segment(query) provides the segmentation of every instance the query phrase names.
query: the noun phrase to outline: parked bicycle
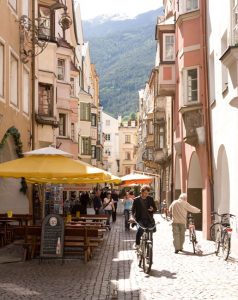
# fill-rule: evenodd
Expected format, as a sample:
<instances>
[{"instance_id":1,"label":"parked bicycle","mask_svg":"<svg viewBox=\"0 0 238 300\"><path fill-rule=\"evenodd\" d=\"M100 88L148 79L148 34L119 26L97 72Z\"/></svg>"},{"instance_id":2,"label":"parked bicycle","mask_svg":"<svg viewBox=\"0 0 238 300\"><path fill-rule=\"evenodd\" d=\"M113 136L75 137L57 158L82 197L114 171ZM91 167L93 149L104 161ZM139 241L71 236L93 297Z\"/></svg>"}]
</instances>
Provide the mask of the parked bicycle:
<instances>
[{"instance_id":1,"label":"parked bicycle","mask_svg":"<svg viewBox=\"0 0 238 300\"><path fill-rule=\"evenodd\" d=\"M231 236L232 232L231 223L231 219L235 219L235 215L228 213L220 214L216 212L212 212L212 216L215 222L211 225L210 230L210 234L211 240L215 242L215 251L216 255L219 255L220 251L221 248L222 250L223 259L226 260L228 259L230 253L231 243ZM215 218L217 216L221 219L218 221L216 221Z\"/></svg>"},{"instance_id":2,"label":"parked bicycle","mask_svg":"<svg viewBox=\"0 0 238 300\"><path fill-rule=\"evenodd\" d=\"M193 248L193 252L195 255L196 251L197 242L196 233L194 219L193 215L190 213L189 212L187 217L188 221L189 237L190 242L192 243Z\"/></svg>"}]
</instances>

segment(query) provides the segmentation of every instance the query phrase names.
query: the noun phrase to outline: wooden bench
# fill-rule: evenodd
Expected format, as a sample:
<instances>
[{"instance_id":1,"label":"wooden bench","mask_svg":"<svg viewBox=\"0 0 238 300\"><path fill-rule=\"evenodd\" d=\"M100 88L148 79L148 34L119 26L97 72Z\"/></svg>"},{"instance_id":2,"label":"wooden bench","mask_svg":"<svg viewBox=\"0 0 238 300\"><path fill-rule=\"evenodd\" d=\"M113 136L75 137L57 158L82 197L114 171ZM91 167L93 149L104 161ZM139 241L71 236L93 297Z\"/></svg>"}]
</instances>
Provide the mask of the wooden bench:
<instances>
[{"instance_id":1,"label":"wooden bench","mask_svg":"<svg viewBox=\"0 0 238 300\"><path fill-rule=\"evenodd\" d=\"M24 261L28 259L34 258L37 253L39 254L40 249L41 233L41 226L25 226L25 230L23 246L24 250L24 255L23 259Z\"/></svg>"},{"instance_id":2,"label":"wooden bench","mask_svg":"<svg viewBox=\"0 0 238 300\"><path fill-rule=\"evenodd\" d=\"M92 256L93 248L98 246L102 240L102 236L101 238L99 234L98 228L91 228L87 226L83 227L79 227L67 226L65 229L64 251L65 254L80 254L83 250L84 257L84 261L86 262L92 258Z\"/></svg>"},{"instance_id":3,"label":"wooden bench","mask_svg":"<svg viewBox=\"0 0 238 300\"><path fill-rule=\"evenodd\" d=\"M103 235L104 231L98 226L79 226L81 227L67 225L65 228L64 243L64 254L83 254L85 263L92 258L93 250L96 247L103 241ZM41 226L25 226L24 229L18 227L17 232L23 234L23 229L24 231L24 240L22 244L24 249L24 260L31 259L40 254L41 232Z\"/></svg>"}]
</instances>

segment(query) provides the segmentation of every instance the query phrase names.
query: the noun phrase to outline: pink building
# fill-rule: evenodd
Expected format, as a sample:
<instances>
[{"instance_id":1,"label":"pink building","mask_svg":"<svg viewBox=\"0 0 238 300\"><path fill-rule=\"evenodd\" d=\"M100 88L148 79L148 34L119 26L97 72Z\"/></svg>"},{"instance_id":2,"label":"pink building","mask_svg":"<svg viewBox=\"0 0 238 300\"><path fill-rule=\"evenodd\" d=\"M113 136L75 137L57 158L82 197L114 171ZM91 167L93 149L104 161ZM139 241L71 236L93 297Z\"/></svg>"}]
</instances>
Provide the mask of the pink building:
<instances>
[{"instance_id":1,"label":"pink building","mask_svg":"<svg viewBox=\"0 0 238 300\"><path fill-rule=\"evenodd\" d=\"M175 48L175 93L173 105L173 168L174 172L173 176L174 198L177 198L182 191L188 193L188 202L202 209L202 215L197 215L195 220L198 228L202 229L205 237L208 237L208 232L210 220L211 202L212 195L211 191L212 175L210 157L210 143L208 105L207 74L205 29L206 16L205 5L205 0L187 0L175 1L164 0L165 12L165 18L162 24L166 25L170 20L174 20L175 32L173 39L173 32L163 32L160 39L162 53L161 57L164 57ZM171 62L161 70L160 77L164 78L163 85L168 87L172 84L167 80L166 86L166 77L171 79L172 69ZM171 70L167 69L170 65Z\"/></svg>"}]
</instances>

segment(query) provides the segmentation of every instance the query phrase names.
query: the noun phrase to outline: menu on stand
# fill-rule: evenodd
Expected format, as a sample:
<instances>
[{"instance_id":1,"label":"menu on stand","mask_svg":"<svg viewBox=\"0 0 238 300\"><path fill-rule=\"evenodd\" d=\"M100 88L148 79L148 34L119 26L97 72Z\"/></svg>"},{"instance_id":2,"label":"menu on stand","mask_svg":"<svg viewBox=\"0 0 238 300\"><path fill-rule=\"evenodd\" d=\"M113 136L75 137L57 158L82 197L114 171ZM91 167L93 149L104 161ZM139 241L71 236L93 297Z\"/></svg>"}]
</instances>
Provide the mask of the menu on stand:
<instances>
[{"instance_id":1,"label":"menu on stand","mask_svg":"<svg viewBox=\"0 0 238 300\"><path fill-rule=\"evenodd\" d=\"M47 216L49 214L63 214L63 186L60 184L46 184L45 189L45 214L43 215Z\"/></svg>"},{"instance_id":2,"label":"menu on stand","mask_svg":"<svg viewBox=\"0 0 238 300\"><path fill-rule=\"evenodd\" d=\"M41 243L40 257L63 257L64 234L64 222L63 218L59 215L55 214L48 214L44 219L42 224Z\"/></svg>"}]
</instances>

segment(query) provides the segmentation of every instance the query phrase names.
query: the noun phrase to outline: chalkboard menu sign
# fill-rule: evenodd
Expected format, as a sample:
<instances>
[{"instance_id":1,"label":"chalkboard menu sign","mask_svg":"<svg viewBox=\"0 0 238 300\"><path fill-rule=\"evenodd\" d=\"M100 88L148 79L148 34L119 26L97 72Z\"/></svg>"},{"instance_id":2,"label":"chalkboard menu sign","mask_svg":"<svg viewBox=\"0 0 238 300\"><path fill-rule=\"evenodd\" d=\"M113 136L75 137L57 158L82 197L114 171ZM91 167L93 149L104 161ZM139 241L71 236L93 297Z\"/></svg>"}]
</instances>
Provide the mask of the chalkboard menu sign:
<instances>
[{"instance_id":1,"label":"chalkboard menu sign","mask_svg":"<svg viewBox=\"0 0 238 300\"><path fill-rule=\"evenodd\" d=\"M55 214L48 214L44 219L42 223L41 242L41 247L40 256L43 257L63 257L64 234L64 222L63 218L59 215Z\"/></svg>"}]
</instances>

